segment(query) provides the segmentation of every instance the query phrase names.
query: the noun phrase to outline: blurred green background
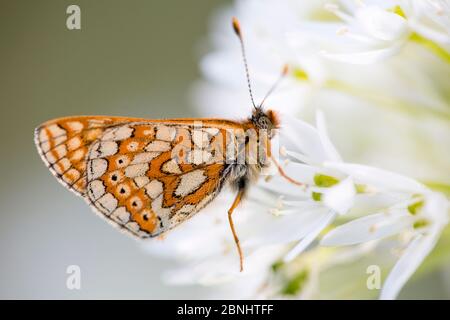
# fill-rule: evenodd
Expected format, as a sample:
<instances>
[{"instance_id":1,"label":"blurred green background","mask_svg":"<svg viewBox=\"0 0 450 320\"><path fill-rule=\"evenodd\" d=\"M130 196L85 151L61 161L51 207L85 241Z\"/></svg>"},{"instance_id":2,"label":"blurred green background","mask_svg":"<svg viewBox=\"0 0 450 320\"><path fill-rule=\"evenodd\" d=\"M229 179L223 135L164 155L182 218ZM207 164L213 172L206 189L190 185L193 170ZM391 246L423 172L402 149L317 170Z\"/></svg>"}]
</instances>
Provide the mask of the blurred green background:
<instances>
[{"instance_id":1,"label":"blurred green background","mask_svg":"<svg viewBox=\"0 0 450 320\"><path fill-rule=\"evenodd\" d=\"M0 0L0 92L2 148L0 198L0 298L187 298L205 298L206 290L190 287L168 287L162 284L159 278L160 273L169 267L169 262L157 259L147 254L131 239L122 235L92 213L85 203L57 183L40 160L33 143L33 129L42 122L59 116L97 114L155 118L184 117L196 115L190 105L189 91L194 81L200 77L197 65L200 55L207 50L208 21L214 9L231 2L202 0L186 1L118 1L114 0L78 1L47 0L35 1ZM441 298L450 296L447 288L441 284L442 274L436 272L424 276L407 285L401 296L405 298ZM66 285L66 267L74 264L80 266L82 275L81 290L67 290ZM67 30L66 25L66 7L74 3L81 7L81 30Z\"/></svg>"}]
</instances>

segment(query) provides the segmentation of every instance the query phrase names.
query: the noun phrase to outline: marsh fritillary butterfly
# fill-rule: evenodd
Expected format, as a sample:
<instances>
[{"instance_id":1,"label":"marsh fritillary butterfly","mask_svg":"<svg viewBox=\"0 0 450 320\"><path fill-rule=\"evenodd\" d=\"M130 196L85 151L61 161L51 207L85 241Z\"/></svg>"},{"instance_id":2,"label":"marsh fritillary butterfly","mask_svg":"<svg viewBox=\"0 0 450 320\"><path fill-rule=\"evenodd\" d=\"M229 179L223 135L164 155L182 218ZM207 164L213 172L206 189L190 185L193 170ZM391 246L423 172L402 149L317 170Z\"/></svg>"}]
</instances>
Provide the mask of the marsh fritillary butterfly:
<instances>
[{"instance_id":1,"label":"marsh fritillary butterfly","mask_svg":"<svg viewBox=\"0 0 450 320\"><path fill-rule=\"evenodd\" d=\"M191 217L215 198L224 185L228 184L237 189L237 195L228 212L229 222L239 254L241 272L243 268L243 255L233 223L232 214L244 195L249 185L255 181L263 168L268 167L271 154L270 141L273 136L273 130L278 128L279 120L272 110L263 111L262 104L256 106L253 100L241 31L237 20L233 18L233 27L240 40L251 98L254 108L252 116L241 122L219 119L179 119L155 120L121 117L93 116L78 116L55 119L42 124L35 130L35 142L41 157L55 177L69 189L85 199L94 210L120 229L138 238L147 238L161 235ZM273 158L281 174L292 183L300 184L285 175L278 163ZM282 77L288 72L284 67Z\"/></svg>"}]
</instances>

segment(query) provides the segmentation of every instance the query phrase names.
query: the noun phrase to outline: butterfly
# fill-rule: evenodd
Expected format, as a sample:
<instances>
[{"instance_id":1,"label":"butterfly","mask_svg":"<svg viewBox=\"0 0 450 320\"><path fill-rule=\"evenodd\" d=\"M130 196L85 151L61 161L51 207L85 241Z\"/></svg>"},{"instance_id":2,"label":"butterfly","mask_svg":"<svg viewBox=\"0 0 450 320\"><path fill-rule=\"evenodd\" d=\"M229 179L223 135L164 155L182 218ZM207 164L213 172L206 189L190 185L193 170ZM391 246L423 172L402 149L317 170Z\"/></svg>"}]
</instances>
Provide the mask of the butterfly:
<instances>
[{"instance_id":1,"label":"butterfly","mask_svg":"<svg viewBox=\"0 0 450 320\"><path fill-rule=\"evenodd\" d=\"M77 116L55 119L44 123L35 129L35 142L41 158L56 178L71 191L85 199L94 211L125 232L139 238L149 238L161 235L187 220L213 200L227 184L235 189L237 194L228 211L228 218L240 259L240 270L243 271L243 254L231 215L245 195L249 186L257 180L261 170L270 165L271 155L270 141L281 124L275 111L263 109L264 100L258 106L254 103L241 30L237 19L233 18L233 28L240 40L251 100L254 108L250 117L242 121L235 121L220 119L179 119L153 120L137 118L98 116ZM280 165L276 163L280 174L293 183L300 184L286 175ZM280 80L288 71L284 68ZM278 80L266 96L276 87Z\"/></svg>"}]
</instances>

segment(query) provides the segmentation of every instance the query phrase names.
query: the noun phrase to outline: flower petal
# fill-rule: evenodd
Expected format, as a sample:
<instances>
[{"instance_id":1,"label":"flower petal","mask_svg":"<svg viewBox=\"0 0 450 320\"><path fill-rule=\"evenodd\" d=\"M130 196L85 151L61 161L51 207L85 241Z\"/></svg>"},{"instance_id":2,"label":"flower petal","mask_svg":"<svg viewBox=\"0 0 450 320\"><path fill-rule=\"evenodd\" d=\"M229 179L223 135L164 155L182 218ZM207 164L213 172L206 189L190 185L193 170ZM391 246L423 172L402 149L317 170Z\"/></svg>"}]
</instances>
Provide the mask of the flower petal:
<instances>
[{"instance_id":1,"label":"flower petal","mask_svg":"<svg viewBox=\"0 0 450 320\"><path fill-rule=\"evenodd\" d=\"M389 274L384 284L379 298L388 300L395 299L406 282L410 278L417 268L434 247L438 239L439 232L434 234L425 236L423 235L418 235L412 240L403 254L397 262Z\"/></svg>"},{"instance_id":2,"label":"flower petal","mask_svg":"<svg viewBox=\"0 0 450 320\"><path fill-rule=\"evenodd\" d=\"M407 31L407 24L406 19L395 13L389 12L376 6L364 6L356 11L356 18L366 32L375 38L386 41L394 41L404 36Z\"/></svg>"},{"instance_id":3,"label":"flower petal","mask_svg":"<svg viewBox=\"0 0 450 320\"><path fill-rule=\"evenodd\" d=\"M401 47L400 45L394 45L390 47L372 50L360 52L344 53L330 53L326 51L322 51L321 55L327 58L337 61L352 64L364 65L367 64L372 64L379 61L391 56L398 52Z\"/></svg>"},{"instance_id":4,"label":"flower petal","mask_svg":"<svg viewBox=\"0 0 450 320\"><path fill-rule=\"evenodd\" d=\"M344 180L340 182L336 185L330 188L323 192L323 201L326 206L341 215L346 213L350 210L354 203L354 199L356 194L356 190L353 181L351 177L349 177Z\"/></svg>"},{"instance_id":5,"label":"flower petal","mask_svg":"<svg viewBox=\"0 0 450 320\"><path fill-rule=\"evenodd\" d=\"M283 260L286 262L290 262L308 247L325 227L328 226L335 217L337 213L330 211L324 215L319 219L314 227L309 232L306 237L305 237L291 250L287 253Z\"/></svg>"},{"instance_id":6,"label":"flower petal","mask_svg":"<svg viewBox=\"0 0 450 320\"><path fill-rule=\"evenodd\" d=\"M352 245L379 239L387 237L399 233L411 224L410 216L402 214L389 215L385 213L379 213L370 215L357 219L351 221L335 228L326 234L321 241L321 245L328 246L339 246Z\"/></svg>"},{"instance_id":7,"label":"flower petal","mask_svg":"<svg viewBox=\"0 0 450 320\"><path fill-rule=\"evenodd\" d=\"M409 193L418 193L421 194L430 192L424 185L411 178L406 177L402 175L385 170L363 165L356 164L333 162L335 163L325 162L324 166L345 172L347 174L352 176L356 183L360 183L367 184L374 187L387 190L404 192Z\"/></svg>"},{"instance_id":8,"label":"flower petal","mask_svg":"<svg viewBox=\"0 0 450 320\"><path fill-rule=\"evenodd\" d=\"M430 27L423 23L421 23L415 19L411 19L409 22L410 27L426 38L430 39L437 42L441 44L449 44L450 42L450 35L443 30L438 30L440 29Z\"/></svg>"},{"instance_id":9,"label":"flower petal","mask_svg":"<svg viewBox=\"0 0 450 320\"><path fill-rule=\"evenodd\" d=\"M300 209L294 214L281 215L276 217L270 214L260 214L258 223L253 224L253 228L246 230L246 232L241 232L242 244L243 247L250 247L267 245L272 244L287 243L301 239L310 234L317 224L317 218L325 210L322 208L313 208L305 212L301 212Z\"/></svg>"},{"instance_id":10,"label":"flower petal","mask_svg":"<svg viewBox=\"0 0 450 320\"><path fill-rule=\"evenodd\" d=\"M283 126L280 130L280 146L284 146L288 150L303 154L317 163L320 163L328 159L322 145L319 134L316 128L305 122L292 117L290 117L283 115L282 120Z\"/></svg>"},{"instance_id":11,"label":"flower petal","mask_svg":"<svg viewBox=\"0 0 450 320\"><path fill-rule=\"evenodd\" d=\"M323 112L319 109L316 113L316 124L319 136L320 139L325 152L327 155L328 160L338 162L342 161L341 157L340 156L335 147L331 141L328 134L326 126L326 123Z\"/></svg>"}]
</instances>

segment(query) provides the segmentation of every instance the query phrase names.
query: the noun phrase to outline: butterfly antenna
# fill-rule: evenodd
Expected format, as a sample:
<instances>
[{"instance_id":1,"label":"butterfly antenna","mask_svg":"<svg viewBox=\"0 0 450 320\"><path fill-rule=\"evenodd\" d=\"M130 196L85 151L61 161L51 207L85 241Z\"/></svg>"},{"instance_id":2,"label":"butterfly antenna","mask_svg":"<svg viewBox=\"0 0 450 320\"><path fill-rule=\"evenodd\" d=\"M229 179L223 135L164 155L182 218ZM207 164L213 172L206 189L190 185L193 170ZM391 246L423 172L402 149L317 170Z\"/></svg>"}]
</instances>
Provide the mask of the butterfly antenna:
<instances>
[{"instance_id":1,"label":"butterfly antenna","mask_svg":"<svg viewBox=\"0 0 450 320\"><path fill-rule=\"evenodd\" d=\"M284 78L288 73L289 69L287 64L286 63L283 67L281 75L279 77L272 86L267 93L260 104L260 107L262 107L265 101L275 90Z\"/></svg>"},{"instance_id":2,"label":"butterfly antenna","mask_svg":"<svg viewBox=\"0 0 450 320\"><path fill-rule=\"evenodd\" d=\"M238 37L240 42L242 55L246 73L248 88L251 100L252 103L255 109L257 109L257 107L254 101L251 84L249 70L246 55L244 43L240 26L239 22L237 18L233 17L232 22L233 27L234 31Z\"/></svg>"}]
</instances>

